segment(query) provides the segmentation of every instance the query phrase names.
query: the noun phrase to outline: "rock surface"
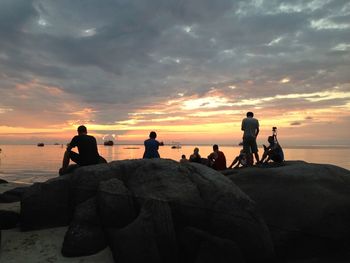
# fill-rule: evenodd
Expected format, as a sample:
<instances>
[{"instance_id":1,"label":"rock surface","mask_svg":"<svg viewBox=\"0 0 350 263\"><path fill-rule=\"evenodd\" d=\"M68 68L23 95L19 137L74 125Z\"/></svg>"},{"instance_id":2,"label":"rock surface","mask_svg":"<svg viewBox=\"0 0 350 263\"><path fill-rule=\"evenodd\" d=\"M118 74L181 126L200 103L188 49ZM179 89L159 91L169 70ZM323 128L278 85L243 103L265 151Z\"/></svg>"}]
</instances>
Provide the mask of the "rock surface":
<instances>
[{"instance_id":1,"label":"rock surface","mask_svg":"<svg viewBox=\"0 0 350 263\"><path fill-rule=\"evenodd\" d=\"M0 262L20 262L18 256L27 259L31 250L39 256L37 262L93 262L92 257L101 262L133 262L143 262L146 258L154 262L338 262L349 262L350 234L350 171L330 165L309 164L304 162L285 162L284 166L256 167L226 171L226 176L202 165L190 163L181 165L171 160L156 159L152 160L127 160L78 168L69 174L20 190L21 206L20 224L23 230L40 229L64 225L68 227L20 233L15 230L2 230L2 249L0 255ZM18 211L17 203L0 204L0 210ZM71 256L82 256L98 253L90 257L65 258L59 253L64 239L62 253ZM50 237L55 239L55 246L51 245ZM106 256L106 244L112 249L107 248L108 260ZM60 234L55 234L56 229L60 229Z\"/></svg>"},{"instance_id":2,"label":"rock surface","mask_svg":"<svg viewBox=\"0 0 350 263\"><path fill-rule=\"evenodd\" d=\"M350 171L332 165L312 164L299 161L289 161L284 166L269 168L253 168L234 170L228 177L255 201L271 232L277 255L282 258L303 258L319 256L327 257L342 253L344 257L348 257L347 252L350 247Z\"/></svg>"},{"instance_id":3,"label":"rock surface","mask_svg":"<svg viewBox=\"0 0 350 263\"><path fill-rule=\"evenodd\" d=\"M72 219L74 212L78 205L89 199L97 196L97 211L104 210L104 214L110 214L112 218L121 219L119 223L105 230L108 237L112 234L119 236L132 238L133 231L138 231L142 237L142 225L150 220L154 222L162 214L164 221L153 224L154 232L151 237L160 236L150 243L155 247L151 256L163 262L171 262L164 256L170 251L175 254L173 258L181 258L174 237L186 227L193 227L210 235L227 240L237 245L238 256L243 257L246 262L259 262L273 257L273 248L269 231L260 215L256 212L254 202L228 179L220 173L199 164L191 164L181 165L175 161L162 159L151 160L132 160L120 161L78 168L74 172L32 187L22 196L21 223L23 229L31 229L58 226L65 223L68 218ZM115 258L125 255L135 256L128 253L129 247L110 238ZM100 200L101 192L115 193L117 207L108 207ZM142 251L142 243L130 240L131 244L139 246L132 249ZM118 207L125 209L129 215L125 219L122 211L115 211ZM148 207L150 202L161 203L166 205L156 205L157 209ZM152 213L153 217L141 217L146 213ZM74 218L75 224L82 224ZM167 241L171 246L163 246ZM112 179L114 183L107 184ZM103 184L114 186L110 188ZM125 261L129 260L124 256Z\"/></svg>"}]
</instances>

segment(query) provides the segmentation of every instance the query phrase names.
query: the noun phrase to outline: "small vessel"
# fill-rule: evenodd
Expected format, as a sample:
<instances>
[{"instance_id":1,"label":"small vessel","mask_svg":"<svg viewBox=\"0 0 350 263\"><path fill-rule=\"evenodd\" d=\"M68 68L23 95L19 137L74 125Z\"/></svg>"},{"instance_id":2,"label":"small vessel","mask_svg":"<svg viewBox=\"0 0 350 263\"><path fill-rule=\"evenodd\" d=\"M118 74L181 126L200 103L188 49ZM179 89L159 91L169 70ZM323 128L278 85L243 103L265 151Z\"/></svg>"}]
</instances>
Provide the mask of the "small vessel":
<instances>
[{"instance_id":1,"label":"small vessel","mask_svg":"<svg viewBox=\"0 0 350 263\"><path fill-rule=\"evenodd\" d=\"M164 142L162 140L159 144L159 146L164 146Z\"/></svg>"},{"instance_id":2,"label":"small vessel","mask_svg":"<svg viewBox=\"0 0 350 263\"><path fill-rule=\"evenodd\" d=\"M178 149L182 148L180 142L172 142L171 150L172 149Z\"/></svg>"},{"instance_id":3,"label":"small vessel","mask_svg":"<svg viewBox=\"0 0 350 263\"><path fill-rule=\"evenodd\" d=\"M44 147L44 143L38 143L37 146L40 147Z\"/></svg>"},{"instance_id":4,"label":"small vessel","mask_svg":"<svg viewBox=\"0 0 350 263\"><path fill-rule=\"evenodd\" d=\"M114 144L115 143L111 140L107 140L109 141L104 141L104 145L107 146L113 146Z\"/></svg>"}]
</instances>

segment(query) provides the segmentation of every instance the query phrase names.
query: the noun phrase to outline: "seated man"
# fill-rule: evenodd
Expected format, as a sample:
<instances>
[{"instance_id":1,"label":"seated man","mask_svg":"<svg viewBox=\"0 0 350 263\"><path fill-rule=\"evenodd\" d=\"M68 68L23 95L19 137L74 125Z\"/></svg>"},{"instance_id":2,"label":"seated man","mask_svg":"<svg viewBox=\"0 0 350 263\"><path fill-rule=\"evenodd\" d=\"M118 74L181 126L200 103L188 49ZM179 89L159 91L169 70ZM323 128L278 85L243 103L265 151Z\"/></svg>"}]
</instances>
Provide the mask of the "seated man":
<instances>
[{"instance_id":1,"label":"seated man","mask_svg":"<svg viewBox=\"0 0 350 263\"><path fill-rule=\"evenodd\" d=\"M59 171L60 176L61 175L67 172L68 165L70 160L81 166L91 165L101 163L106 163L106 160L100 156L98 152L96 139L93 136L87 135L87 131L86 127L82 125L77 128L78 136L74 136L70 143L67 145L67 149L64 155L62 167ZM78 147L78 153L70 150L75 147Z\"/></svg>"},{"instance_id":2,"label":"seated man","mask_svg":"<svg viewBox=\"0 0 350 263\"><path fill-rule=\"evenodd\" d=\"M225 170L226 168L226 159L224 153L220 151L218 145L214 144L216 145L213 145L213 151L208 157L209 162L210 166L211 167L216 170Z\"/></svg>"},{"instance_id":3,"label":"seated man","mask_svg":"<svg viewBox=\"0 0 350 263\"><path fill-rule=\"evenodd\" d=\"M261 160L261 163L268 163L269 161L270 160L274 160L272 161L280 163L284 161L284 154L282 149L278 142L275 142L274 137L275 136L269 136L268 139L269 145L267 148L264 144L264 152L263 156Z\"/></svg>"},{"instance_id":4,"label":"seated man","mask_svg":"<svg viewBox=\"0 0 350 263\"><path fill-rule=\"evenodd\" d=\"M244 150L243 149L239 152L241 153L237 156L235 158L231 164L228 168L229 169L231 169L234 165L234 168L239 168L240 164L243 167L247 167L247 156Z\"/></svg>"}]
</instances>

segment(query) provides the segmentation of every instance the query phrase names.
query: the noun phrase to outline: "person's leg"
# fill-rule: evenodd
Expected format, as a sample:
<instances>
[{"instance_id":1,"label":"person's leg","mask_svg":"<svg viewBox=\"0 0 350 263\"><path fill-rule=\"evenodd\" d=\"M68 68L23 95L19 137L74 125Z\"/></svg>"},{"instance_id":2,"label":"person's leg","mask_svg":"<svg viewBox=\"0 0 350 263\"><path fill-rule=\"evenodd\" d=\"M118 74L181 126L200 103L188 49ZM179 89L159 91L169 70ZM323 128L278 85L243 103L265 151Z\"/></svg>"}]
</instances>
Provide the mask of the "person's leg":
<instances>
[{"instance_id":1,"label":"person's leg","mask_svg":"<svg viewBox=\"0 0 350 263\"><path fill-rule=\"evenodd\" d=\"M60 169L65 170L66 170L69 164L70 158L70 151L66 150L64 154L62 164L62 168Z\"/></svg>"},{"instance_id":2,"label":"person's leg","mask_svg":"<svg viewBox=\"0 0 350 263\"><path fill-rule=\"evenodd\" d=\"M257 163L259 163L259 158L258 149L256 141L256 138L254 138L251 143L251 148L252 152L254 155Z\"/></svg>"},{"instance_id":3,"label":"person's leg","mask_svg":"<svg viewBox=\"0 0 350 263\"><path fill-rule=\"evenodd\" d=\"M266 158L267 158L268 154L268 150L265 150L262 157L260 161L260 163L263 163Z\"/></svg>"}]
</instances>

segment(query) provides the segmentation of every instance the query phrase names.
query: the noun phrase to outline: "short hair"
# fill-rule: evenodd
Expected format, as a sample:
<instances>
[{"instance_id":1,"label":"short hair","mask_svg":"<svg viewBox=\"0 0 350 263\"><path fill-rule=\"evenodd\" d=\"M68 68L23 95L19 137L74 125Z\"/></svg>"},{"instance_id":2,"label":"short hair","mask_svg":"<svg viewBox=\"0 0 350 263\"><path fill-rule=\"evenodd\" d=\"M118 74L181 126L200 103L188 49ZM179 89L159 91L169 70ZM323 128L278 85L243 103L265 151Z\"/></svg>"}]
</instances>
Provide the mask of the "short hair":
<instances>
[{"instance_id":1,"label":"short hair","mask_svg":"<svg viewBox=\"0 0 350 263\"><path fill-rule=\"evenodd\" d=\"M214 151L219 149L218 145L216 143L215 145L214 143L213 148Z\"/></svg>"},{"instance_id":2,"label":"short hair","mask_svg":"<svg viewBox=\"0 0 350 263\"><path fill-rule=\"evenodd\" d=\"M273 141L274 143L274 136L268 136L268 142L272 143Z\"/></svg>"},{"instance_id":3,"label":"short hair","mask_svg":"<svg viewBox=\"0 0 350 263\"><path fill-rule=\"evenodd\" d=\"M184 154L180 157L185 158L186 158L186 154L185 156Z\"/></svg>"},{"instance_id":4,"label":"short hair","mask_svg":"<svg viewBox=\"0 0 350 263\"><path fill-rule=\"evenodd\" d=\"M87 133L87 128L83 125L82 125L78 127L77 130L79 134L83 133Z\"/></svg>"},{"instance_id":5,"label":"short hair","mask_svg":"<svg viewBox=\"0 0 350 263\"><path fill-rule=\"evenodd\" d=\"M254 113L252 112L247 112L246 115L248 117L253 117L254 115Z\"/></svg>"},{"instance_id":6,"label":"short hair","mask_svg":"<svg viewBox=\"0 0 350 263\"><path fill-rule=\"evenodd\" d=\"M199 152L199 148L197 147L195 147L194 150L194 152Z\"/></svg>"},{"instance_id":7,"label":"short hair","mask_svg":"<svg viewBox=\"0 0 350 263\"><path fill-rule=\"evenodd\" d=\"M156 132L152 131L151 131L149 135L149 138L155 139L157 136Z\"/></svg>"}]
</instances>

